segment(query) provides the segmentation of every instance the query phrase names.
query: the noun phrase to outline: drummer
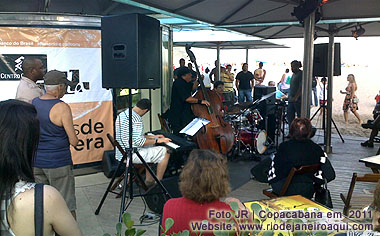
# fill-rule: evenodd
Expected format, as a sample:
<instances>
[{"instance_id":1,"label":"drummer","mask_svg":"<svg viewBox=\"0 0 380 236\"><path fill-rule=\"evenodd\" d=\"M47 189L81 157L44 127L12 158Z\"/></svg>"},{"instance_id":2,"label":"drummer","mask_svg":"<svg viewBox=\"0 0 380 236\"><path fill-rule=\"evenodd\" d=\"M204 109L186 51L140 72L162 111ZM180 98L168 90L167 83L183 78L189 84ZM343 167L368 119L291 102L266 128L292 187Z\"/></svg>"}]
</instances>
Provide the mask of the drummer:
<instances>
[{"instance_id":1,"label":"drummer","mask_svg":"<svg viewBox=\"0 0 380 236\"><path fill-rule=\"evenodd\" d=\"M213 89L217 94L222 102L223 106L222 108L222 112L227 111L227 106L225 102L225 99L223 95L224 90L225 86L224 88L224 82L220 81L216 81L214 84L214 89Z\"/></svg>"}]
</instances>

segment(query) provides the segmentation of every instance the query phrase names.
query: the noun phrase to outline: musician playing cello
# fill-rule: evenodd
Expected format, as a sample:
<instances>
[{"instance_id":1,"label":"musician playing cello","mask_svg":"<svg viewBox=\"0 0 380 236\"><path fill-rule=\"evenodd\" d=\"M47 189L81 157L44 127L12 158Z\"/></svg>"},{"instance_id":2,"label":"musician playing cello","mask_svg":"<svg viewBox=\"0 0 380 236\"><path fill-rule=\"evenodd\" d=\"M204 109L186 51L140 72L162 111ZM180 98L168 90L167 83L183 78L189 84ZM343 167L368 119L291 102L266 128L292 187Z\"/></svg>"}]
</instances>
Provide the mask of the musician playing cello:
<instances>
[{"instance_id":1,"label":"musician playing cello","mask_svg":"<svg viewBox=\"0 0 380 236\"><path fill-rule=\"evenodd\" d=\"M178 79L174 81L172 88L171 101L169 117L169 121L174 134L178 135L180 130L181 130L189 123L193 120L194 116L191 108L191 104L203 104L208 106L210 105L208 101L199 99L192 97L192 93L193 83L191 83L192 79L192 75L190 70L185 67L181 67L177 72Z\"/></svg>"}]
</instances>

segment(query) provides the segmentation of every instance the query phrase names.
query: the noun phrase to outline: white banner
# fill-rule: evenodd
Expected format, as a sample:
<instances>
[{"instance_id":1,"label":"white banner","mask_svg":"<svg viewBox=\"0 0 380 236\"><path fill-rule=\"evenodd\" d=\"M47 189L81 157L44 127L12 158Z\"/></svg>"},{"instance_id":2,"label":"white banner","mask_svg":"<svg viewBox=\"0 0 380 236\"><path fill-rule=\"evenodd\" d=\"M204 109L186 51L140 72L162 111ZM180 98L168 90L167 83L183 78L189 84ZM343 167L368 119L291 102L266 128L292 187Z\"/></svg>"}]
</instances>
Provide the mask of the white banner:
<instances>
[{"instance_id":1,"label":"white banner","mask_svg":"<svg viewBox=\"0 0 380 236\"><path fill-rule=\"evenodd\" d=\"M106 136L107 133L113 134L112 110L112 97L110 91L106 90L101 87L101 63L100 30L64 29L42 28L0 27L0 46L1 50L0 75L0 100L11 99L15 98L17 87L19 83L19 78L22 74L19 68L23 58L28 55L39 56L49 71L54 69L66 72L69 80L77 80L78 84L73 90L68 89L67 93L62 99L69 104L72 110L74 122L74 127L80 140L77 148L71 148L74 164L80 164L101 161L104 150L109 150L113 148Z\"/></svg>"}]
</instances>

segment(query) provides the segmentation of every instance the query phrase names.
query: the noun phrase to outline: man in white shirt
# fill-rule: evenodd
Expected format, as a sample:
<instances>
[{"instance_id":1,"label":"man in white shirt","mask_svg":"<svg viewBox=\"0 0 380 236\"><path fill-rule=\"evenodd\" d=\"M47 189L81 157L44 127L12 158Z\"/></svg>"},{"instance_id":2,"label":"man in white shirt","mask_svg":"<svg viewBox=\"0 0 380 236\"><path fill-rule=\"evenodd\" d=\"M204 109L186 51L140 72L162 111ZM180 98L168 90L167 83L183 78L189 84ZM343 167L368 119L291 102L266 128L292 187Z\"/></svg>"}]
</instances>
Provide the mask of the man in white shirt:
<instances>
[{"instance_id":1,"label":"man in white shirt","mask_svg":"<svg viewBox=\"0 0 380 236\"><path fill-rule=\"evenodd\" d=\"M147 163L157 163L157 178L161 181L165 172L170 157L166 147L160 146L154 146L155 144L162 143L167 143L171 141L169 138L166 138L162 135L143 135L144 128L142 118L151 108L151 103L149 99L141 99L132 109L132 146L138 148L138 152ZM129 148L129 109L128 109L118 115L115 123L116 133L116 139L124 149ZM146 185L149 186L154 183L153 177L146 170ZM135 152L132 156L133 163L142 163ZM120 161L122 158L122 154L117 148L115 157Z\"/></svg>"},{"instance_id":2,"label":"man in white shirt","mask_svg":"<svg viewBox=\"0 0 380 236\"><path fill-rule=\"evenodd\" d=\"M24 59L22 66L24 76L22 78L18 86L15 98L26 102L31 103L34 98L42 96L44 92L35 82L39 80L42 80L45 73L46 73L46 69L43 65L40 59L31 57L29 57Z\"/></svg>"}]
</instances>

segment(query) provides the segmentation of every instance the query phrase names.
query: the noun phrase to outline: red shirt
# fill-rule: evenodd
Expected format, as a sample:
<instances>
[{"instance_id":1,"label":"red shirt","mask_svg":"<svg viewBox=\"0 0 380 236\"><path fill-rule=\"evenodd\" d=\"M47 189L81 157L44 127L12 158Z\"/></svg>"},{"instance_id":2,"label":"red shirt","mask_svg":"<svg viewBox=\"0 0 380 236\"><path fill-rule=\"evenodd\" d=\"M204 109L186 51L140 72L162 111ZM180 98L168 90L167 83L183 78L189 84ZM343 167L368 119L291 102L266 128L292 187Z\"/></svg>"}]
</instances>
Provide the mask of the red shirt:
<instances>
[{"instance_id":1,"label":"red shirt","mask_svg":"<svg viewBox=\"0 0 380 236\"><path fill-rule=\"evenodd\" d=\"M379 102L380 98L380 94L379 94L375 97L376 103Z\"/></svg>"},{"instance_id":2,"label":"red shirt","mask_svg":"<svg viewBox=\"0 0 380 236\"><path fill-rule=\"evenodd\" d=\"M167 201L165 205L163 210L162 223L162 227L166 226L165 225L165 221L167 218L171 218L174 220L174 224L166 234L171 235L172 233L176 233L180 232L184 230L189 230L190 235L199 235L199 232L194 232L191 230L191 226L196 227L196 222L200 222L197 225L204 220L206 220L215 224L219 221L217 221L212 218L216 218L216 214L230 212L231 210L230 206L225 203L218 200L209 203L205 203L201 204L183 197L180 198L174 198ZM202 235L207 236L212 236L214 235L212 231L208 231L202 230Z\"/></svg>"}]
</instances>

